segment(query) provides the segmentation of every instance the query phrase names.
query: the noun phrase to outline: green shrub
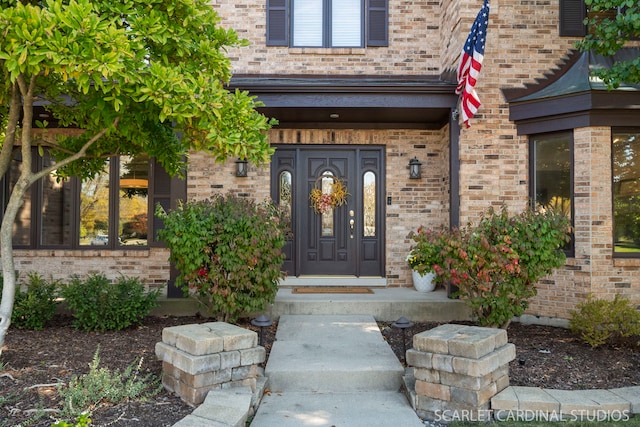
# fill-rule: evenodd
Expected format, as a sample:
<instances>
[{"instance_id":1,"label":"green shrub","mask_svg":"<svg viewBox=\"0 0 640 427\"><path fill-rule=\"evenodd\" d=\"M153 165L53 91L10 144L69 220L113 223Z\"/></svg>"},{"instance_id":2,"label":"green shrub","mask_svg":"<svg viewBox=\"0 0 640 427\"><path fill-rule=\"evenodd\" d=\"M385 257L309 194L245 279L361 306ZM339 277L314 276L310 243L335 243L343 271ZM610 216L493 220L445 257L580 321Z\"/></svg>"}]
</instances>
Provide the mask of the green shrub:
<instances>
[{"instance_id":1,"label":"green shrub","mask_svg":"<svg viewBox=\"0 0 640 427\"><path fill-rule=\"evenodd\" d=\"M506 328L513 317L522 315L528 306L528 300L537 293L535 285L538 280L564 264L565 256L561 249L569 238L570 224L567 218L551 211L537 212L528 209L518 215L510 216L505 207L498 213L492 208L482 217L477 225L461 229L447 230L424 234L442 249L438 261L443 264L433 266L441 280L448 280L459 288L458 295L470 306L477 321L484 326Z\"/></svg>"},{"instance_id":2,"label":"green shrub","mask_svg":"<svg viewBox=\"0 0 640 427\"><path fill-rule=\"evenodd\" d=\"M634 337L640 339L640 311L633 307L628 299L616 294L613 300L596 299L591 296L585 301L581 302L576 309L571 311L570 330L594 348L608 343L613 344L620 344ZM635 340L636 345L640 344L639 340Z\"/></svg>"},{"instance_id":3,"label":"green shrub","mask_svg":"<svg viewBox=\"0 0 640 427\"><path fill-rule=\"evenodd\" d=\"M120 277L114 284L102 274L93 274L83 280L76 276L72 277L70 284L62 287L61 293L74 317L74 327L87 331L97 331L120 330L135 324L140 324L142 320L157 304L158 290L145 292L145 288L138 278Z\"/></svg>"},{"instance_id":4,"label":"green shrub","mask_svg":"<svg viewBox=\"0 0 640 427\"><path fill-rule=\"evenodd\" d=\"M11 325L17 328L36 330L41 330L45 325L56 314L56 292L59 285L58 281L47 281L34 272L28 274L28 281L26 284L26 291L22 291L19 285L16 286L16 291L11 319ZM2 279L0 276L0 293L2 290Z\"/></svg>"},{"instance_id":5,"label":"green shrub","mask_svg":"<svg viewBox=\"0 0 640 427\"><path fill-rule=\"evenodd\" d=\"M91 414L98 407L105 404L116 404L126 401L143 400L157 393L161 387L158 379L154 379L151 374L140 376L140 367L143 360L135 361L122 372L118 370L113 371L99 366L100 362L98 346L95 353L88 373L80 376L73 376L68 385L60 387L59 393L64 403L60 414L64 417L73 417Z\"/></svg>"},{"instance_id":6,"label":"green shrub","mask_svg":"<svg viewBox=\"0 0 640 427\"><path fill-rule=\"evenodd\" d=\"M257 204L250 200L230 195L218 195L209 200L183 204L167 215L159 206L155 214L163 219L164 227L159 233L159 237L165 241L171 250L170 258L181 273L175 284L197 298L209 314L223 321L234 321L241 315L263 310L266 304L273 301L277 292L278 281L285 276L281 269L284 257L281 250L285 242L284 223L280 213L274 205L269 203Z\"/></svg>"}]
</instances>

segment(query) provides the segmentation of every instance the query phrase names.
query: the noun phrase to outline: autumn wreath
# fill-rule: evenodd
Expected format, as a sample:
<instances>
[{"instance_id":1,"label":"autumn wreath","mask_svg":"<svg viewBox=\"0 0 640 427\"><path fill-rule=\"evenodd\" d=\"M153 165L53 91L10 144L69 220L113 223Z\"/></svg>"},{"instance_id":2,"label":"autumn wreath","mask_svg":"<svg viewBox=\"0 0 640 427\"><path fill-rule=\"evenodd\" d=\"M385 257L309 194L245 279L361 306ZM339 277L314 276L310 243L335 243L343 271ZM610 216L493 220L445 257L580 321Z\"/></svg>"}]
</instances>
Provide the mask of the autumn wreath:
<instances>
[{"instance_id":1,"label":"autumn wreath","mask_svg":"<svg viewBox=\"0 0 640 427\"><path fill-rule=\"evenodd\" d=\"M317 179L309 195L311 206L316 213L322 214L332 209L345 203L349 194L345 185L340 179L331 175L323 175ZM333 183L327 188L323 184L323 179L328 178L333 179Z\"/></svg>"}]
</instances>

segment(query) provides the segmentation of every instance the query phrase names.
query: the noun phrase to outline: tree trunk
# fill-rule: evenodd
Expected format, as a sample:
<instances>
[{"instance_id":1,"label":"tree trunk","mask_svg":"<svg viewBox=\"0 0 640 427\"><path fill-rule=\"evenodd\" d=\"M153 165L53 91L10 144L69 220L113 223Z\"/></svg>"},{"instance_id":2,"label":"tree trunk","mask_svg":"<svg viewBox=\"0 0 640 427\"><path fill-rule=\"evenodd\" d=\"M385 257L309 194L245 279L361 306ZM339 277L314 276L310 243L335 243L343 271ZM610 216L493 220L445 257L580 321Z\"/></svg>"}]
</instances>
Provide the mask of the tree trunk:
<instances>
[{"instance_id":1,"label":"tree trunk","mask_svg":"<svg viewBox=\"0 0 640 427\"><path fill-rule=\"evenodd\" d=\"M12 244L13 227L16 217L29 184L27 181L21 179L15 184L0 227L0 254L2 265L3 284L2 293L2 297L0 301L0 357L1 355L6 335L11 322L11 316L13 308L16 289L16 278Z\"/></svg>"}]
</instances>

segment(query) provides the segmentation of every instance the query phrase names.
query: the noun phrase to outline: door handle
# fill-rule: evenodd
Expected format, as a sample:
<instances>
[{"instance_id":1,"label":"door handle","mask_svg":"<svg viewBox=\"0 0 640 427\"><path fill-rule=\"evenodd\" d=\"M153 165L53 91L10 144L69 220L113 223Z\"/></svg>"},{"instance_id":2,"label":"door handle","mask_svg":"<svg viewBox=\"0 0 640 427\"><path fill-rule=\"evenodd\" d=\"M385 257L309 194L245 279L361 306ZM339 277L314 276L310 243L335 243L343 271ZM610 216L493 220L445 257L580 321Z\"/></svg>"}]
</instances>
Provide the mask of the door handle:
<instances>
[{"instance_id":1,"label":"door handle","mask_svg":"<svg viewBox=\"0 0 640 427\"><path fill-rule=\"evenodd\" d=\"M355 229L354 224L355 226L355 221L353 218L349 220L350 230L350 238L353 239L354 237L354 233Z\"/></svg>"}]
</instances>

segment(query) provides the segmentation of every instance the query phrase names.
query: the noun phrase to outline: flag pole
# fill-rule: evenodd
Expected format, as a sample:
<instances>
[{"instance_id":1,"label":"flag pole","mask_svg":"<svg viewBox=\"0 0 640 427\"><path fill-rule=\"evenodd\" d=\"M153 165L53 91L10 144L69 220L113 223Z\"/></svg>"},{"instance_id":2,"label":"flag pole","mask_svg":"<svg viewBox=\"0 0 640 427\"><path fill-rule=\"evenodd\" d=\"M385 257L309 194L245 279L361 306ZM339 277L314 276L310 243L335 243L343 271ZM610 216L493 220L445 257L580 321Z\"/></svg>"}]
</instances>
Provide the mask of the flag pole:
<instances>
[{"instance_id":1,"label":"flag pole","mask_svg":"<svg viewBox=\"0 0 640 427\"><path fill-rule=\"evenodd\" d=\"M461 92L458 96L455 106L455 107L452 111L452 119L456 121L458 121L460 116L459 107L461 101L462 95L462 93Z\"/></svg>"}]
</instances>

